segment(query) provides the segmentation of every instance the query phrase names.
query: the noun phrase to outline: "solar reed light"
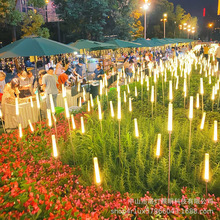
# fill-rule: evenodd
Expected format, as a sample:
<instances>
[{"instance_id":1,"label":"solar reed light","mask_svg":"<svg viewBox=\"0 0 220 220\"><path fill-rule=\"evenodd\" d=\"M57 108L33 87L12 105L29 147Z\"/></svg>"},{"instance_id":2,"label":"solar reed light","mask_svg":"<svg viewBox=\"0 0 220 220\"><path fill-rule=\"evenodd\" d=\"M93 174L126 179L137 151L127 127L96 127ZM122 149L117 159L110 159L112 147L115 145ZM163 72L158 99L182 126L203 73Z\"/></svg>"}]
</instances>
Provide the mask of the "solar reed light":
<instances>
[{"instance_id":1,"label":"solar reed light","mask_svg":"<svg viewBox=\"0 0 220 220\"><path fill-rule=\"evenodd\" d=\"M88 108L87 109L89 113L91 111L90 104L90 100L88 100L87 105Z\"/></svg>"},{"instance_id":2,"label":"solar reed light","mask_svg":"<svg viewBox=\"0 0 220 220\"><path fill-rule=\"evenodd\" d=\"M204 128L205 119L206 115L206 112L203 112L202 121L201 122L200 129L203 130Z\"/></svg>"},{"instance_id":3,"label":"solar reed light","mask_svg":"<svg viewBox=\"0 0 220 220\"><path fill-rule=\"evenodd\" d=\"M124 103L126 103L127 102L126 91L124 91Z\"/></svg>"},{"instance_id":4,"label":"solar reed light","mask_svg":"<svg viewBox=\"0 0 220 220\"><path fill-rule=\"evenodd\" d=\"M210 179L209 168L209 154L207 153L205 153L205 157L204 172L204 177L206 184L206 198L208 193L208 186L207 186Z\"/></svg>"},{"instance_id":5,"label":"solar reed light","mask_svg":"<svg viewBox=\"0 0 220 220\"><path fill-rule=\"evenodd\" d=\"M138 95L137 89L137 86L135 86L135 95L136 99Z\"/></svg>"},{"instance_id":6,"label":"solar reed light","mask_svg":"<svg viewBox=\"0 0 220 220\"><path fill-rule=\"evenodd\" d=\"M121 99L119 96L118 100L118 104L117 115L118 122L119 128L118 126L119 134L119 157L120 155L120 132L121 128L120 130L121 115Z\"/></svg>"},{"instance_id":7,"label":"solar reed light","mask_svg":"<svg viewBox=\"0 0 220 220\"><path fill-rule=\"evenodd\" d=\"M52 135L52 141L53 153L53 157L56 158L58 157L58 153L56 141L55 135Z\"/></svg>"},{"instance_id":8,"label":"solar reed light","mask_svg":"<svg viewBox=\"0 0 220 220\"><path fill-rule=\"evenodd\" d=\"M168 170L169 168L168 173L168 198L169 200L170 192L170 177L171 161L171 135L173 128L173 105L170 101L168 108L168 125L169 141L169 166Z\"/></svg>"},{"instance_id":9,"label":"solar reed light","mask_svg":"<svg viewBox=\"0 0 220 220\"><path fill-rule=\"evenodd\" d=\"M92 94L90 94L90 98L91 106L92 110L94 108L94 104Z\"/></svg>"},{"instance_id":10,"label":"solar reed light","mask_svg":"<svg viewBox=\"0 0 220 220\"><path fill-rule=\"evenodd\" d=\"M76 128L75 122L73 114L71 114L71 119L72 125L72 129L75 130Z\"/></svg>"},{"instance_id":11,"label":"solar reed light","mask_svg":"<svg viewBox=\"0 0 220 220\"><path fill-rule=\"evenodd\" d=\"M169 83L169 101L172 102L173 98L172 85L172 80L170 80Z\"/></svg>"},{"instance_id":12,"label":"solar reed light","mask_svg":"<svg viewBox=\"0 0 220 220\"><path fill-rule=\"evenodd\" d=\"M138 127L137 118L134 118L134 122L135 132L135 137L139 138L137 137L139 137L139 132Z\"/></svg>"},{"instance_id":13,"label":"solar reed light","mask_svg":"<svg viewBox=\"0 0 220 220\"><path fill-rule=\"evenodd\" d=\"M99 186L101 184L101 180L99 168L98 161L97 157L94 157L93 160L94 164L95 178L95 183Z\"/></svg>"},{"instance_id":14,"label":"solar reed light","mask_svg":"<svg viewBox=\"0 0 220 220\"><path fill-rule=\"evenodd\" d=\"M130 96L129 99L129 112L132 112L132 100Z\"/></svg>"},{"instance_id":15,"label":"solar reed light","mask_svg":"<svg viewBox=\"0 0 220 220\"><path fill-rule=\"evenodd\" d=\"M154 95L154 86L152 86L151 89L151 96L152 110L152 119L153 117L153 105L155 96Z\"/></svg>"},{"instance_id":16,"label":"solar reed light","mask_svg":"<svg viewBox=\"0 0 220 220\"><path fill-rule=\"evenodd\" d=\"M85 132L84 122L84 118L82 116L81 119L81 131L83 135Z\"/></svg>"},{"instance_id":17,"label":"solar reed light","mask_svg":"<svg viewBox=\"0 0 220 220\"><path fill-rule=\"evenodd\" d=\"M213 86L212 89L212 93L211 97L212 103L212 112L213 110L214 103L215 97L215 86Z\"/></svg>"},{"instance_id":18,"label":"solar reed light","mask_svg":"<svg viewBox=\"0 0 220 220\"><path fill-rule=\"evenodd\" d=\"M157 162L160 156L161 146L161 134L158 134L157 141L157 145L156 152Z\"/></svg>"},{"instance_id":19,"label":"solar reed light","mask_svg":"<svg viewBox=\"0 0 220 220\"><path fill-rule=\"evenodd\" d=\"M192 125L193 113L193 96L190 96L190 100L189 111L189 117L190 123L189 138L189 153L188 151L189 154L189 158L190 156L191 142L191 129Z\"/></svg>"},{"instance_id":20,"label":"solar reed light","mask_svg":"<svg viewBox=\"0 0 220 220\"><path fill-rule=\"evenodd\" d=\"M204 109L203 104L203 99L204 91L203 82L203 78L200 78L200 93L202 96L202 113L203 111L203 107Z\"/></svg>"},{"instance_id":21,"label":"solar reed light","mask_svg":"<svg viewBox=\"0 0 220 220\"><path fill-rule=\"evenodd\" d=\"M56 121L55 112L55 108L53 100L52 94L49 94L50 104L52 114L54 121L54 126L56 135L57 137L57 132Z\"/></svg>"},{"instance_id":22,"label":"solar reed light","mask_svg":"<svg viewBox=\"0 0 220 220\"><path fill-rule=\"evenodd\" d=\"M20 122L18 126L19 130L19 137L21 140L22 136L23 136L21 123Z\"/></svg>"},{"instance_id":23,"label":"solar reed light","mask_svg":"<svg viewBox=\"0 0 220 220\"><path fill-rule=\"evenodd\" d=\"M33 134L34 130L34 129L32 124L30 120L30 118L28 121L30 129Z\"/></svg>"},{"instance_id":24,"label":"solar reed light","mask_svg":"<svg viewBox=\"0 0 220 220\"><path fill-rule=\"evenodd\" d=\"M114 115L114 110L112 101L110 101L110 105L111 117L114 118L115 114Z\"/></svg>"}]
</instances>

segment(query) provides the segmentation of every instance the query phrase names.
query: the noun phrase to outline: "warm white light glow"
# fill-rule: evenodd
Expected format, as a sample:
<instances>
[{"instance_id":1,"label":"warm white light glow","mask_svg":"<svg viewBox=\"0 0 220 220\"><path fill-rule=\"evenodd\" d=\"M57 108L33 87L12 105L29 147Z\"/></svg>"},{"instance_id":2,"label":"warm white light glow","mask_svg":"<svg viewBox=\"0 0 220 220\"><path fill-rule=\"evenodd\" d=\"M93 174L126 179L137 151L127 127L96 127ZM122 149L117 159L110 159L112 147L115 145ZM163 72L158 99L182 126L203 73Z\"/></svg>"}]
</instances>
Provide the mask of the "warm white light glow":
<instances>
[{"instance_id":1,"label":"warm white light glow","mask_svg":"<svg viewBox=\"0 0 220 220\"><path fill-rule=\"evenodd\" d=\"M66 89L63 83L62 86L62 96L63 98L66 97Z\"/></svg>"},{"instance_id":2,"label":"warm white light glow","mask_svg":"<svg viewBox=\"0 0 220 220\"><path fill-rule=\"evenodd\" d=\"M100 91L99 92L101 97L103 88L102 84L102 80L100 80Z\"/></svg>"},{"instance_id":3,"label":"warm white light glow","mask_svg":"<svg viewBox=\"0 0 220 220\"><path fill-rule=\"evenodd\" d=\"M154 86L152 86L151 93L151 101L153 104L154 100Z\"/></svg>"},{"instance_id":4,"label":"warm white light glow","mask_svg":"<svg viewBox=\"0 0 220 220\"><path fill-rule=\"evenodd\" d=\"M34 132L34 129L30 120L28 120L29 125L32 132Z\"/></svg>"},{"instance_id":5,"label":"warm white light glow","mask_svg":"<svg viewBox=\"0 0 220 220\"><path fill-rule=\"evenodd\" d=\"M156 153L157 158L159 158L160 154L161 142L161 134L158 134L157 142L157 146Z\"/></svg>"},{"instance_id":6,"label":"warm white light glow","mask_svg":"<svg viewBox=\"0 0 220 220\"><path fill-rule=\"evenodd\" d=\"M203 78L200 78L200 94L203 95L204 93L203 80Z\"/></svg>"},{"instance_id":7,"label":"warm white light glow","mask_svg":"<svg viewBox=\"0 0 220 220\"><path fill-rule=\"evenodd\" d=\"M207 183L209 180L209 155L207 152L205 155L205 169L204 178Z\"/></svg>"},{"instance_id":8,"label":"warm white light glow","mask_svg":"<svg viewBox=\"0 0 220 220\"><path fill-rule=\"evenodd\" d=\"M137 87L135 85L135 97L139 96L138 95L137 91Z\"/></svg>"},{"instance_id":9,"label":"warm white light glow","mask_svg":"<svg viewBox=\"0 0 220 220\"><path fill-rule=\"evenodd\" d=\"M121 98L118 98L118 112L117 116L118 120L121 120Z\"/></svg>"},{"instance_id":10,"label":"warm white light glow","mask_svg":"<svg viewBox=\"0 0 220 220\"><path fill-rule=\"evenodd\" d=\"M48 125L50 127L52 127L52 121L51 114L51 110L49 109L47 109L47 113Z\"/></svg>"},{"instance_id":11,"label":"warm white light glow","mask_svg":"<svg viewBox=\"0 0 220 220\"><path fill-rule=\"evenodd\" d=\"M214 138L213 138L216 143L218 139L217 125L217 122L215 119L214 124Z\"/></svg>"},{"instance_id":12,"label":"warm white light glow","mask_svg":"<svg viewBox=\"0 0 220 220\"><path fill-rule=\"evenodd\" d=\"M55 135L52 135L52 143L53 151L53 155L56 159L58 157L58 153L57 148Z\"/></svg>"},{"instance_id":13,"label":"warm white light glow","mask_svg":"<svg viewBox=\"0 0 220 220\"><path fill-rule=\"evenodd\" d=\"M173 126L172 124L173 120L173 104L171 103L169 103L168 112L168 131L171 132L172 132Z\"/></svg>"},{"instance_id":14,"label":"warm white light glow","mask_svg":"<svg viewBox=\"0 0 220 220\"><path fill-rule=\"evenodd\" d=\"M22 127L20 123L19 124L19 136L21 139L23 135L22 132Z\"/></svg>"},{"instance_id":15,"label":"warm white light glow","mask_svg":"<svg viewBox=\"0 0 220 220\"><path fill-rule=\"evenodd\" d=\"M4 117L3 116L1 109L0 110L0 118Z\"/></svg>"},{"instance_id":16,"label":"warm white light glow","mask_svg":"<svg viewBox=\"0 0 220 220\"><path fill-rule=\"evenodd\" d=\"M205 129L204 128L205 119L206 115L206 112L204 112L203 115L200 127L201 130Z\"/></svg>"},{"instance_id":17,"label":"warm white light glow","mask_svg":"<svg viewBox=\"0 0 220 220\"><path fill-rule=\"evenodd\" d=\"M124 91L124 103L128 102L127 101L126 95L126 91Z\"/></svg>"},{"instance_id":18,"label":"warm white light glow","mask_svg":"<svg viewBox=\"0 0 220 220\"><path fill-rule=\"evenodd\" d=\"M85 131L84 122L84 118L82 116L81 119L81 131L84 135Z\"/></svg>"},{"instance_id":19,"label":"warm white light glow","mask_svg":"<svg viewBox=\"0 0 220 220\"><path fill-rule=\"evenodd\" d=\"M130 93L129 83L127 86L127 91L129 95Z\"/></svg>"},{"instance_id":20,"label":"warm white light glow","mask_svg":"<svg viewBox=\"0 0 220 220\"><path fill-rule=\"evenodd\" d=\"M98 110L99 120L102 120L102 116L101 105L100 101L98 101Z\"/></svg>"},{"instance_id":21,"label":"warm white light glow","mask_svg":"<svg viewBox=\"0 0 220 220\"><path fill-rule=\"evenodd\" d=\"M189 111L189 119L192 120L193 118L193 96L190 96L190 100Z\"/></svg>"},{"instance_id":22,"label":"warm white light glow","mask_svg":"<svg viewBox=\"0 0 220 220\"><path fill-rule=\"evenodd\" d=\"M31 108L33 108L33 102L32 95L30 98Z\"/></svg>"},{"instance_id":23,"label":"warm white light glow","mask_svg":"<svg viewBox=\"0 0 220 220\"><path fill-rule=\"evenodd\" d=\"M95 176L96 184L98 184L98 186L101 182L100 173L99 168L98 161L97 157L95 157L93 158L94 164Z\"/></svg>"},{"instance_id":24,"label":"warm white light glow","mask_svg":"<svg viewBox=\"0 0 220 220\"><path fill-rule=\"evenodd\" d=\"M39 94L37 92L36 96L37 106L38 109L40 109L40 103L39 98Z\"/></svg>"},{"instance_id":25,"label":"warm white light glow","mask_svg":"<svg viewBox=\"0 0 220 220\"><path fill-rule=\"evenodd\" d=\"M84 86L83 88L83 97L84 103L86 100L86 94Z\"/></svg>"},{"instance_id":26,"label":"warm white light glow","mask_svg":"<svg viewBox=\"0 0 220 220\"><path fill-rule=\"evenodd\" d=\"M76 128L75 122L73 114L71 114L71 117L72 127L74 131Z\"/></svg>"},{"instance_id":27,"label":"warm white light glow","mask_svg":"<svg viewBox=\"0 0 220 220\"><path fill-rule=\"evenodd\" d=\"M113 104L111 100L110 102L110 107L111 113L111 117L114 118L114 113Z\"/></svg>"},{"instance_id":28,"label":"warm white light glow","mask_svg":"<svg viewBox=\"0 0 220 220\"><path fill-rule=\"evenodd\" d=\"M92 94L90 94L90 100L92 109L94 106L94 104Z\"/></svg>"},{"instance_id":29,"label":"warm white light glow","mask_svg":"<svg viewBox=\"0 0 220 220\"><path fill-rule=\"evenodd\" d=\"M68 107L67 98L64 98L65 114L67 116L65 117L69 119L70 117L69 108Z\"/></svg>"},{"instance_id":30,"label":"warm white light glow","mask_svg":"<svg viewBox=\"0 0 220 220\"><path fill-rule=\"evenodd\" d=\"M49 94L50 101L51 111L54 115L55 113L55 109L53 100L52 95L53 94Z\"/></svg>"},{"instance_id":31,"label":"warm white light glow","mask_svg":"<svg viewBox=\"0 0 220 220\"><path fill-rule=\"evenodd\" d=\"M173 99L172 85L172 81L170 79L169 84L169 101L172 101Z\"/></svg>"},{"instance_id":32,"label":"warm white light glow","mask_svg":"<svg viewBox=\"0 0 220 220\"><path fill-rule=\"evenodd\" d=\"M199 103L199 93L197 93L196 106L196 107L198 110L200 106Z\"/></svg>"},{"instance_id":33,"label":"warm white light glow","mask_svg":"<svg viewBox=\"0 0 220 220\"><path fill-rule=\"evenodd\" d=\"M82 107L82 97L79 97L79 107Z\"/></svg>"},{"instance_id":34,"label":"warm white light glow","mask_svg":"<svg viewBox=\"0 0 220 220\"><path fill-rule=\"evenodd\" d=\"M90 101L89 99L87 103L88 107L88 112L92 111L91 110L90 105Z\"/></svg>"},{"instance_id":35,"label":"warm white light glow","mask_svg":"<svg viewBox=\"0 0 220 220\"><path fill-rule=\"evenodd\" d=\"M16 112L17 117L19 114L19 109L18 102L18 98L15 98Z\"/></svg>"},{"instance_id":36,"label":"warm white light glow","mask_svg":"<svg viewBox=\"0 0 220 220\"><path fill-rule=\"evenodd\" d=\"M135 131L135 136L138 137L139 137L139 132L138 128L137 119L135 117L134 121Z\"/></svg>"},{"instance_id":37,"label":"warm white light glow","mask_svg":"<svg viewBox=\"0 0 220 220\"><path fill-rule=\"evenodd\" d=\"M212 89L212 93L211 100L214 101L215 97L215 86L213 86Z\"/></svg>"}]
</instances>

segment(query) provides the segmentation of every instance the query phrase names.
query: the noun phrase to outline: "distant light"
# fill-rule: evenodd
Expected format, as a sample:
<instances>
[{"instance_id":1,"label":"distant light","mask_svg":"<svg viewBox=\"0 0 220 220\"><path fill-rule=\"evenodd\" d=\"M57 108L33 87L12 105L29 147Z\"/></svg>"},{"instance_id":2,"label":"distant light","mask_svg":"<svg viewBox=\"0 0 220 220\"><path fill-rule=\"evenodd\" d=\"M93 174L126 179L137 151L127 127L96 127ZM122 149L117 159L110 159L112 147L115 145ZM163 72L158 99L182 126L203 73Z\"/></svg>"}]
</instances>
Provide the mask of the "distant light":
<instances>
[{"instance_id":1,"label":"distant light","mask_svg":"<svg viewBox=\"0 0 220 220\"><path fill-rule=\"evenodd\" d=\"M148 10L149 9L149 5L148 4L144 4L143 8L145 9L143 10Z\"/></svg>"},{"instance_id":2,"label":"distant light","mask_svg":"<svg viewBox=\"0 0 220 220\"><path fill-rule=\"evenodd\" d=\"M203 11L203 17L207 16L206 15L206 8L204 8Z\"/></svg>"}]
</instances>

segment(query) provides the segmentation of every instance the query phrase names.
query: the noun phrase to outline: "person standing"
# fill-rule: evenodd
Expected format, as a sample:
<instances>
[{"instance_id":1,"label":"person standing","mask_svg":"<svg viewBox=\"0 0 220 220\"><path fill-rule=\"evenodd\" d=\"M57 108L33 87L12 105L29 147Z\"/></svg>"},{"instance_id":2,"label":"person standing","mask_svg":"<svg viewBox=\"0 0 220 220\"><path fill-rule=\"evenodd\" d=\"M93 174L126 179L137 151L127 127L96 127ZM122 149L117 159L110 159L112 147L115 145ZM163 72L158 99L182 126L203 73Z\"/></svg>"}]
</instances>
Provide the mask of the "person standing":
<instances>
[{"instance_id":1,"label":"person standing","mask_svg":"<svg viewBox=\"0 0 220 220\"><path fill-rule=\"evenodd\" d=\"M75 72L80 76L78 77L82 78L83 72L82 74L83 70L83 62L80 60L78 64L76 65Z\"/></svg>"},{"instance_id":2,"label":"person standing","mask_svg":"<svg viewBox=\"0 0 220 220\"><path fill-rule=\"evenodd\" d=\"M5 82L6 74L2 71L0 69L0 102L1 104L4 89L6 83Z\"/></svg>"},{"instance_id":3,"label":"person standing","mask_svg":"<svg viewBox=\"0 0 220 220\"><path fill-rule=\"evenodd\" d=\"M208 58L209 48L206 44L204 47L204 56L207 60Z\"/></svg>"},{"instance_id":4,"label":"person standing","mask_svg":"<svg viewBox=\"0 0 220 220\"><path fill-rule=\"evenodd\" d=\"M50 109L50 98L49 96L51 93L53 100L55 108L57 105L57 98L58 90L56 84L56 79L54 74L54 70L51 66L47 72L48 73L43 76L42 81L43 87L42 87L46 94L46 99L47 109Z\"/></svg>"},{"instance_id":5,"label":"person standing","mask_svg":"<svg viewBox=\"0 0 220 220\"><path fill-rule=\"evenodd\" d=\"M62 64L62 59L60 58L59 57L58 62L56 65L56 66L55 74L58 78L60 74L61 75L64 69L64 68Z\"/></svg>"},{"instance_id":6,"label":"person standing","mask_svg":"<svg viewBox=\"0 0 220 220\"><path fill-rule=\"evenodd\" d=\"M99 62L96 66L96 68L93 74L94 78L96 79L94 80L102 80L103 76L104 76L104 72L102 68L101 70L101 65Z\"/></svg>"}]
</instances>

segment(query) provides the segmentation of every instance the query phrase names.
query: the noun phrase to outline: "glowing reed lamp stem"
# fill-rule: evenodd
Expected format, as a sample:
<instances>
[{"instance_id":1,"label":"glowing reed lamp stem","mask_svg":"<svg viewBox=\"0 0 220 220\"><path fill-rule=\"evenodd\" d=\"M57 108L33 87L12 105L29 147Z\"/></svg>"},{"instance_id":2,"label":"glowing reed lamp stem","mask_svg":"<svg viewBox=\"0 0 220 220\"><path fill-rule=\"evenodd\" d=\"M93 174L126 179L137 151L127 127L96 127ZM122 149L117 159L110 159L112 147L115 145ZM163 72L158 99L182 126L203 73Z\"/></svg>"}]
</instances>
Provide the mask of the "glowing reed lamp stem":
<instances>
[{"instance_id":1,"label":"glowing reed lamp stem","mask_svg":"<svg viewBox=\"0 0 220 220\"><path fill-rule=\"evenodd\" d=\"M32 132L34 132L34 129L30 120L28 120L29 125Z\"/></svg>"},{"instance_id":2,"label":"glowing reed lamp stem","mask_svg":"<svg viewBox=\"0 0 220 220\"><path fill-rule=\"evenodd\" d=\"M216 143L218 139L217 126L217 120L215 120L214 123L214 140Z\"/></svg>"},{"instance_id":3,"label":"glowing reed lamp stem","mask_svg":"<svg viewBox=\"0 0 220 220\"><path fill-rule=\"evenodd\" d=\"M203 95L204 93L203 80L203 78L200 78L200 94Z\"/></svg>"},{"instance_id":4,"label":"glowing reed lamp stem","mask_svg":"<svg viewBox=\"0 0 220 220\"><path fill-rule=\"evenodd\" d=\"M73 114L71 114L71 117L72 127L74 131L76 128L75 122Z\"/></svg>"},{"instance_id":5,"label":"glowing reed lamp stem","mask_svg":"<svg viewBox=\"0 0 220 220\"><path fill-rule=\"evenodd\" d=\"M110 102L110 107L111 113L111 117L114 118L114 113L113 104L111 100Z\"/></svg>"},{"instance_id":6,"label":"glowing reed lamp stem","mask_svg":"<svg viewBox=\"0 0 220 220\"><path fill-rule=\"evenodd\" d=\"M128 102L127 101L126 95L126 91L124 91L124 103Z\"/></svg>"},{"instance_id":7,"label":"glowing reed lamp stem","mask_svg":"<svg viewBox=\"0 0 220 220\"><path fill-rule=\"evenodd\" d=\"M168 131L171 132L172 132L173 126L172 121L173 123L173 104L171 103L169 103L168 114Z\"/></svg>"},{"instance_id":8,"label":"glowing reed lamp stem","mask_svg":"<svg viewBox=\"0 0 220 220\"><path fill-rule=\"evenodd\" d=\"M152 86L151 93L151 101L153 104L154 100L154 86Z\"/></svg>"},{"instance_id":9,"label":"glowing reed lamp stem","mask_svg":"<svg viewBox=\"0 0 220 220\"><path fill-rule=\"evenodd\" d=\"M50 127L52 127L52 121L51 114L51 110L49 109L47 109L47 113L48 125Z\"/></svg>"},{"instance_id":10,"label":"glowing reed lamp stem","mask_svg":"<svg viewBox=\"0 0 220 220\"><path fill-rule=\"evenodd\" d=\"M85 131L84 122L84 118L82 116L81 119L81 131L84 135Z\"/></svg>"},{"instance_id":11,"label":"glowing reed lamp stem","mask_svg":"<svg viewBox=\"0 0 220 220\"><path fill-rule=\"evenodd\" d=\"M52 95L53 94L49 94L50 101L51 111L54 115L55 113L55 109L53 100Z\"/></svg>"},{"instance_id":12,"label":"glowing reed lamp stem","mask_svg":"<svg viewBox=\"0 0 220 220\"><path fill-rule=\"evenodd\" d=\"M90 101L89 99L87 103L88 105L88 112L92 111L91 110L90 105Z\"/></svg>"},{"instance_id":13,"label":"glowing reed lamp stem","mask_svg":"<svg viewBox=\"0 0 220 220\"><path fill-rule=\"evenodd\" d=\"M69 108L68 107L67 98L64 98L65 114L67 119L71 118L70 117Z\"/></svg>"},{"instance_id":14,"label":"glowing reed lamp stem","mask_svg":"<svg viewBox=\"0 0 220 220\"><path fill-rule=\"evenodd\" d=\"M172 81L170 79L169 84L169 101L172 101L173 99L172 85Z\"/></svg>"},{"instance_id":15,"label":"glowing reed lamp stem","mask_svg":"<svg viewBox=\"0 0 220 220\"><path fill-rule=\"evenodd\" d=\"M99 119L101 122L102 118L101 105L100 101L98 101L98 107Z\"/></svg>"},{"instance_id":16,"label":"glowing reed lamp stem","mask_svg":"<svg viewBox=\"0 0 220 220\"><path fill-rule=\"evenodd\" d=\"M209 180L209 155L207 152L205 155L205 169L204 178L207 183Z\"/></svg>"},{"instance_id":17,"label":"glowing reed lamp stem","mask_svg":"<svg viewBox=\"0 0 220 220\"><path fill-rule=\"evenodd\" d=\"M189 119L192 120L193 118L193 96L190 96L190 100L189 113Z\"/></svg>"},{"instance_id":18,"label":"glowing reed lamp stem","mask_svg":"<svg viewBox=\"0 0 220 220\"><path fill-rule=\"evenodd\" d=\"M137 91L137 87L135 85L135 97L139 96L138 95Z\"/></svg>"},{"instance_id":19,"label":"glowing reed lamp stem","mask_svg":"<svg viewBox=\"0 0 220 220\"><path fill-rule=\"evenodd\" d=\"M57 148L55 135L52 135L52 143L53 151L53 155L56 159L58 157L58 153Z\"/></svg>"},{"instance_id":20,"label":"glowing reed lamp stem","mask_svg":"<svg viewBox=\"0 0 220 220\"><path fill-rule=\"evenodd\" d=\"M92 107L93 109L94 105L92 94L90 94L91 107Z\"/></svg>"},{"instance_id":21,"label":"glowing reed lamp stem","mask_svg":"<svg viewBox=\"0 0 220 220\"><path fill-rule=\"evenodd\" d=\"M30 98L31 108L33 108L33 100L31 96Z\"/></svg>"},{"instance_id":22,"label":"glowing reed lamp stem","mask_svg":"<svg viewBox=\"0 0 220 220\"><path fill-rule=\"evenodd\" d=\"M130 96L129 99L129 112L132 112L132 101Z\"/></svg>"},{"instance_id":23,"label":"glowing reed lamp stem","mask_svg":"<svg viewBox=\"0 0 220 220\"><path fill-rule=\"evenodd\" d=\"M204 128L205 119L206 115L206 112L204 112L203 115L200 127L201 130L205 129Z\"/></svg>"},{"instance_id":24,"label":"glowing reed lamp stem","mask_svg":"<svg viewBox=\"0 0 220 220\"><path fill-rule=\"evenodd\" d=\"M98 184L98 186L101 182L100 173L99 168L98 161L97 157L95 157L93 158L94 164L95 176L96 184Z\"/></svg>"},{"instance_id":25,"label":"glowing reed lamp stem","mask_svg":"<svg viewBox=\"0 0 220 220\"><path fill-rule=\"evenodd\" d=\"M86 94L84 86L83 88L83 95L84 103L86 100Z\"/></svg>"},{"instance_id":26,"label":"glowing reed lamp stem","mask_svg":"<svg viewBox=\"0 0 220 220\"><path fill-rule=\"evenodd\" d=\"M37 106L38 109L40 109L40 103L39 98L39 94L37 92L36 96Z\"/></svg>"},{"instance_id":27,"label":"glowing reed lamp stem","mask_svg":"<svg viewBox=\"0 0 220 220\"><path fill-rule=\"evenodd\" d=\"M157 158L159 158L160 154L161 142L161 134L158 134L157 142L157 146L156 153Z\"/></svg>"},{"instance_id":28,"label":"glowing reed lamp stem","mask_svg":"<svg viewBox=\"0 0 220 220\"><path fill-rule=\"evenodd\" d=\"M117 114L118 112L117 116L118 120L121 120L121 99L119 96L118 101L118 111Z\"/></svg>"},{"instance_id":29,"label":"glowing reed lamp stem","mask_svg":"<svg viewBox=\"0 0 220 220\"><path fill-rule=\"evenodd\" d=\"M66 87L65 89L64 84L62 84L62 94L63 98L66 97Z\"/></svg>"},{"instance_id":30,"label":"glowing reed lamp stem","mask_svg":"<svg viewBox=\"0 0 220 220\"><path fill-rule=\"evenodd\" d=\"M137 118L134 119L135 132L135 136L138 137L139 137L139 130L138 129Z\"/></svg>"},{"instance_id":31,"label":"glowing reed lamp stem","mask_svg":"<svg viewBox=\"0 0 220 220\"><path fill-rule=\"evenodd\" d=\"M196 107L198 110L200 106L199 103L199 93L197 93L197 99L196 103Z\"/></svg>"}]
</instances>

